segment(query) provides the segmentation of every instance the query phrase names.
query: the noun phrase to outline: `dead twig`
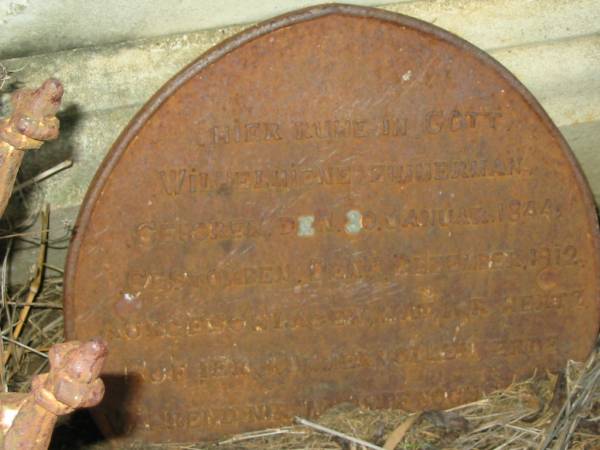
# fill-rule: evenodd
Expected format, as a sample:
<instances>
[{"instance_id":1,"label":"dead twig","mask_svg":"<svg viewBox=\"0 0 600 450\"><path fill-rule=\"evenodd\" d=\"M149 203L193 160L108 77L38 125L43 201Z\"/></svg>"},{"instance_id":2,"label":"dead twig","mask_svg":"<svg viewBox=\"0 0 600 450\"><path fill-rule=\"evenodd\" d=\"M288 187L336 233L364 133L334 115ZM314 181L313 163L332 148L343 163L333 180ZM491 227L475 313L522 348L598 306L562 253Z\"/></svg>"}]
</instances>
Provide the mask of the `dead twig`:
<instances>
[{"instance_id":1,"label":"dead twig","mask_svg":"<svg viewBox=\"0 0 600 450\"><path fill-rule=\"evenodd\" d=\"M9 70L2 64L0 62L0 92L4 87L6 83L10 78Z\"/></svg>"},{"instance_id":2,"label":"dead twig","mask_svg":"<svg viewBox=\"0 0 600 450\"><path fill-rule=\"evenodd\" d=\"M22 183L15 185L13 192L17 192L32 185L36 184L45 179L50 177L55 174L67 168L70 168L73 164L73 160L66 160L49 169L40 173L32 178Z\"/></svg>"},{"instance_id":3,"label":"dead twig","mask_svg":"<svg viewBox=\"0 0 600 450\"><path fill-rule=\"evenodd\" d=\"M395 429L388 437L383 447L386 450L394 450L398 444L402 441L407 433L415 423L422 415L419 413L415 413L410 416Z\"/></svg>"},{"instance_id":4,"label":"dead twig","mask_svg":"<svg viewBox=\"0 0 600 450\"><path fill-rule=\"evenodd\" d=\"M312 428L320 432L328 434L342 439L357 445L367 448L375 450L385 450L383 448L366 441L348 435L301 418L297 417L294 420L298 423L307 427Z\"/></svg>"},{"instance_id":5,"label":"dead twig","mask_svg":"<svg viewBox=\"0 0 600 450\"><path fill-rule=\"evenodd\" d=\"M29 292L25 304L32 304L39 292L45 270L45 262L47 250L49 223L49 207L47 204L42 213L41 236L41 244L39 248L35 277L29 288ZM26 306L20 311L19 318L12 332L12 340L16 341L20 335L31 308L31 306ZM12 348L10 345L4 355L3 365L6 365L12 354Z\"/></svg>"},{"instance_id":6,"label":"dead twig","mask_svg":"<svg viewBox=\"0 0 600 450\"><path fill-rule=\"evenodd\" d=\"M251 432L238 435L226 440L219 442L218 445L225 445L253 439L258 439L284 434L306 434L305 432L294 430L293 427L283 427L283 428L260 430L262 431Z\"/></svg>"},{"instance_id":7,"label":"dead twig","mask_svg":"<svg viewBox=\"0 0 600 450\"><path fill-rule=\"evenodd\" d=\"M48 358L47 354L46 354L35 349L23 343L9 338L4 336L2 336L2 340L6 341L10 343L23 348L42 357L47 359Z\"/></svg>"}]
</instances>

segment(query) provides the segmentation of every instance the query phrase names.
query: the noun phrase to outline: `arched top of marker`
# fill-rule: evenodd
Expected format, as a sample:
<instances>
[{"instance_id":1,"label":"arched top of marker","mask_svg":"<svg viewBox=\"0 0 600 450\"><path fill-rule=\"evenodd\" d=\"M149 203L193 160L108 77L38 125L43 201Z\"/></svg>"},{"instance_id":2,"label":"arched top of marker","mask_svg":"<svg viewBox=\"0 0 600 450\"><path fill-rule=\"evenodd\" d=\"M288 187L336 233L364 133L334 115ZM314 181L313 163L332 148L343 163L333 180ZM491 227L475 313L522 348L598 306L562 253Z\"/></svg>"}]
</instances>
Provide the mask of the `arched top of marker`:
<instances>
[{"instance_id":1,"label":"arched top of marker","mask_svg":"<svg viewBox=\"0 0 600 450\"><path fill-rule=\"evenodd\" d=\"M535 98L514 75L488 54L467 41L450 32L415 18L375 8L336 3L315 6L288 13L252 27L226 40L212 48L181 71L164 85L146 104L134 118L120 136L108 154L89 189L84 205L90 204L99 192L112 166L116 164L122 152L126 149L128 144L145 122L167 98L174 94L179 87L225 55L255 39L277 30L307 21L317 20L336 15L390 22L401 27L408 27L449 43L479 58L481 62L499 73L508 81L512 88L519 92L544 123L548 126L550 132L556 134L557 138L563 140L563 147L568 148L567 144L546 113ZM580 189L592 208L595 204L589 187L584 179L580 177ZM81 212L79 220L80 225L84 225L89 212L85 207ZM565 155L571 164L579 165L569 148ZM596 245L600 249L600 242Z\"/></svg>"}]
</instances>

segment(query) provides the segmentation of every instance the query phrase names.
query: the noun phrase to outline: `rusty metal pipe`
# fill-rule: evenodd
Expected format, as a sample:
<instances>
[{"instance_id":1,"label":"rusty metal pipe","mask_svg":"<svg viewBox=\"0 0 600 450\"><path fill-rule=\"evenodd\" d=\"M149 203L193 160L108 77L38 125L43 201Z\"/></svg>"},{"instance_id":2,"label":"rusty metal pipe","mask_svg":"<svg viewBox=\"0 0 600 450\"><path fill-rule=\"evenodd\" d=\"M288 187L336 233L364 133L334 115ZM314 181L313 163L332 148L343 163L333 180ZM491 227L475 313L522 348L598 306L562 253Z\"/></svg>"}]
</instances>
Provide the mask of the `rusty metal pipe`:
<instances>
[{"instance_id":1,"label":"rusty metal pipe","mask_svg":"<svg viewBox=\"0 0 600 450\"><path fill-rule=\"evenodd\" d=\"M17 173L20 167L25 151L29 149L38 149L45 141L57 139L59 132L59 119L55 116L60 106L64 90L61 81L51 78L45 81L37 90L22 89L15 92L11 97L13 112L11 116L0 121L0 216L4 213L12 192Z\"/></svg>"}]
</instances>

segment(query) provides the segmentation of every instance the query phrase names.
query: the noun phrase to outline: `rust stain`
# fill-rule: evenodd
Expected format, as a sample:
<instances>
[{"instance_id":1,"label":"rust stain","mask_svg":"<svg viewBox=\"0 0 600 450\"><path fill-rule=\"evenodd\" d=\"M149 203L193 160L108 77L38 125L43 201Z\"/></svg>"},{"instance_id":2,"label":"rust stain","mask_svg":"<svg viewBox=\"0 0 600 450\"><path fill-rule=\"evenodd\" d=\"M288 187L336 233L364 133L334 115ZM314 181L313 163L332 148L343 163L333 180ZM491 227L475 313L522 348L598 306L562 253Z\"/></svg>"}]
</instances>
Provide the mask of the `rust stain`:
<instances>
[{"instance_id":1,"label":"rust stain","mask_svg":"<svg viewBox=\"0 0 600 450\"><path fill-rule=\"evenodd\" d=\"M349 401L378 408L439 409L467 401L539 370L558 370L568 358L583 359L593 345L599 322L598 230L590 192L567 144L533 97L499 64L466 42L435 27L403 16L361 7L329 5L299 11L252 28L208 52L163 87L125 129L99 171L84 203L68 261L65 312L68 337L81 339L100 333L112 346L106 367L107 398L94 414L115 443L195 441L289 423L294 416L315 417L333 404Z\"/></svg>"}]
</instances>

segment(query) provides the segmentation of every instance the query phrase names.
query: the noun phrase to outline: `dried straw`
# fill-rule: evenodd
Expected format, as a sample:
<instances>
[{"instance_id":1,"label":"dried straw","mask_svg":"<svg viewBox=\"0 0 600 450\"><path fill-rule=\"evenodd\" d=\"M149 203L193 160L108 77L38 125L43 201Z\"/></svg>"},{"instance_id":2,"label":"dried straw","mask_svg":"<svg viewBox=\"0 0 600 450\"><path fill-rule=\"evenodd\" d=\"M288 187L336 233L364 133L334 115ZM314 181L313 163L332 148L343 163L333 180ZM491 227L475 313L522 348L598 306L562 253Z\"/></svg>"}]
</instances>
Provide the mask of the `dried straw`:
<instances>
[{"instance_id":1,"label":"dried straw","mask_svg":"<svg viewBox=\"0 0 600 450\"><path fill-rule=\"evenodd\" d=\"M18 223L11 221L10 214L5 214L0 225L1 262L0 279L0 333L2 340L0 347L0 385L3 392L24 391L28 389L33 375L43 371L47 364L47 351L53 344L63 340L62 303L62 270L52 267L46 263L47 249L63 243L69 239L70 230L58 239L50 240L50 207L43 204L43 190L39 188L41 182L61 170L71 166L71 161L66 161L17 186L11 202L20 202L20 206L33 213ZM29 243L37 253L37 257L32 265L28 281L19 287L10 287L8 282L12 252L17 241ZM0 66L0 90L12 72Z\"/></svg>"},{"instance_id":2,"label":"dried straw","mask_svg":"<svg viewBox=\"0 0 600 450\"><path fill-rule=\"evenodd\" d=\"M9 71L4 65L0 63L0 92L4 87L4 86L9 79L10 77L10 73Z\"/></svg>"},{"instance_id":3,"label":"dried straw","mask_svg":"<svg viewBox=\"0 0 600 450\"><path fill-rule=\"evenodd\" d=\"M600 345L585 363L569 362L563 374L542 374L492 393L478 401L444 411L427 411L415 414L399 410L369 410L346 404L339 405L323 414L318 420L321 430L310 427L294 425L242 434L216 443L181 444L149 447L154 448L202 450L303 450L307 449L346 450L365 448L351 442L365 441L387 450L398 449L456 450L479 449L515 450L520 449L553 450L600 450ZM27 390L32 376L46 369L47 359L43 357L51 345L62 340L62 272L47 265L43 257L38 257L28 284L11 291L6 284L9 256L14 239L25 239L39 247L39 255L45 254L43 247L58 244L48 238L48 214L42 214L43 219L36 233L30 228L16 227L6 230L5 251L2 261L2 282L0 286L1 334L6 344L0 346L0 362L5 361L0 372L0 381L5 390L22 391ZM98 443L89 445L60 447L85 449L106 448ZM57 276L48 276L57 270ZM335 430L333 434L322 430Z\"/></svg>"},{"instance_id":4,"label":"dried straw","mask_svg":"<svg viewBox=\"0 0 600 450\"><path fill-rule=\"evenodd\" d=\"M563 374L542 374L492 393L478 401L444 411L427 411L415 414L399 410L369 410L346 404L339 405L323 414L317 421L323 428L336 431L335 435L309 427L293 425L238 435L217 443L182 444L148 447L155 448L201 450L292 450L318 449L357 450L364 448L344 439L340 435L368 442L388 450L442 450L490 449L505 450L529 449L544 450L600 450L600 344L586 363L569 362ZM43 258L38 258L28 283L19 289L10 291L5 283L9 256L14 239L26 239L39 247L39 254L43 254L42 247L56 245L56 241L48 240L48 221L45 217L36 233L29 228L17 227L5 231L12 237L0 242L6 243L2 264L1 305L1 332L5 345L0 347L0 362L6 361L0 373L4 390L19 391L27 390L32 376L46 369L47 360L42 356L51 345L62 340L62 272L47 265ZM59 448L80 449L106 448L97 443L81 446L70 445ZM40 272L43 276L42 284L38 285ZM57 270L57 276L47 276Z\"/></svg>"},{"instance_id":5,"label":"dried straw","mask_svg":"<svg viewBox=\"0 0 600 450\"><path fill-rule=\"evenodd\" d=\"M343 405L330 410L319 419L319 423L341 434L364 440L387 449L415 450L420 449L439 450L493 449L497 450L552 449L600 450L600 346L585 364L570 361L564 375L543 374L492 393L481 400L444 411L429 411L413 415L399 410L369 410ZM332 434L324 433L303 426L293 426L272 430L242 434L213 445L191 445L175 447L198 450L279 449L283 450L364 448L359 446L349 446ZM395 433L400 437L392 447L386 440Z\"/></svg>"},{"instance_id":6,"label":"dried straw","mask_svg":"<svg viewBox=\"0 0 600 450\"><path fill-rule=\"evenodd\" d=\"M0 346L1 381L4 392L28 390L32 376L44 370L47 363L46 353L51 345L62 340L63 327L62 322L62 275L51 277L47 276L46 254L48 246L54 244L49 239L49 207L45 206L41 213L40 230L36 233L41 237L35 244L38 249L38 255L28 282L19 288L10 291L7 283L8 273L8 263L14 240L23 238L31 233L18 228L7 232L10 237L6 239L5 252L3 259L1 287L0 321L1 333L4 345Z\"/></svg>"},{"instance_id":7,"label":"dried straw","mask_svg":"<svg viewBox=\"0 0 600 450\"><path fill-rule=\"evenodd\" d=\"M323 414L318 420L319 428L296 425L241 434L218 443L178 444L151 448L202 450L299 450L317 449L358 450L356 442L365 441L387 450L398 449L456 450L477 449L515 450L520 449L553 450L600 450L600 351L598 346L586 363L569 362L563 375L543 374L492 393L481 400L444 411L426 411L415 414L399 410L367 410L343 403ZM0 233L4 254L0 256L0 333L2 340L0 347L0 384L4 391L25 391L29 388L32 376L47 369L47 350L63 338L62 297L62 271L46 264L46 248L69 241L70 230L54 241L49 238L49 211L47 207L16 225L8 223ZM15 240L22 240L38 247L38 256L27 283L16 289L9 289L7 278L11 253ZM45 174L26 183L35 195L37 182L49 175ZM0 65L0 90L10 74ZM32 209L31 200L19 189L16 195ZM80 446L66 445L65 449L92 449L98 445ZM41 228L37 230L31 227L41 214Z\"/></svg>"}]
</instances>

